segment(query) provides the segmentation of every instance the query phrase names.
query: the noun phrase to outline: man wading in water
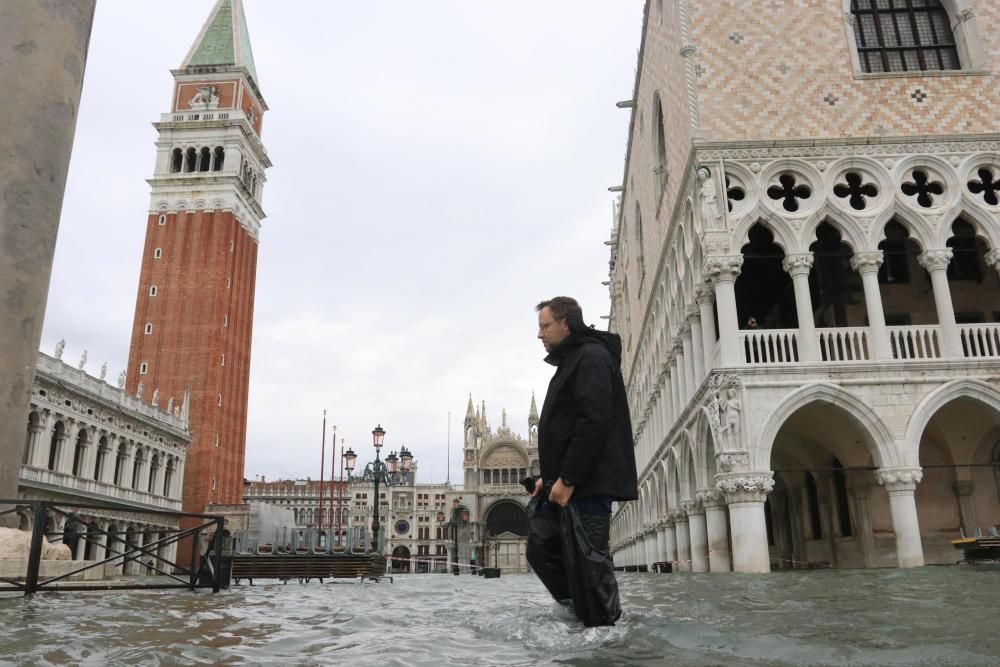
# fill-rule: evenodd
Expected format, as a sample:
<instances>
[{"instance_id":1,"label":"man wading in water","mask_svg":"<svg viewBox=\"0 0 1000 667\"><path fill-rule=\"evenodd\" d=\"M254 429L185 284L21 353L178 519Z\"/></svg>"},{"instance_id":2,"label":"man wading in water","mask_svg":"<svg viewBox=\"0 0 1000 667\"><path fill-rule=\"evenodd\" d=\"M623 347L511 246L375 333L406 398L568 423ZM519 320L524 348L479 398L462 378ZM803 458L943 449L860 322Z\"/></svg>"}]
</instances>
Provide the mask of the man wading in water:
<instances>
[{"instance_id":1,"label":"man wading in water","mask_svg":"<svg viewBox=\"0 0 1000 667\"><path fill-rule=\"evenodd\" d=\"M529 524L527 560L556 601L572 606L576 614L587 626L612 625L621 613L609 544L611 502L637 499L637 481L632 432L621 369L621 343L620 336L585 326L581 306L571 297L556 297L538 304L538 334L548 354L544 361L557 367L546 394L539 423L538 444L541 477L524 483L533 497L528 506Z\"/></svg>"}]
</instances>

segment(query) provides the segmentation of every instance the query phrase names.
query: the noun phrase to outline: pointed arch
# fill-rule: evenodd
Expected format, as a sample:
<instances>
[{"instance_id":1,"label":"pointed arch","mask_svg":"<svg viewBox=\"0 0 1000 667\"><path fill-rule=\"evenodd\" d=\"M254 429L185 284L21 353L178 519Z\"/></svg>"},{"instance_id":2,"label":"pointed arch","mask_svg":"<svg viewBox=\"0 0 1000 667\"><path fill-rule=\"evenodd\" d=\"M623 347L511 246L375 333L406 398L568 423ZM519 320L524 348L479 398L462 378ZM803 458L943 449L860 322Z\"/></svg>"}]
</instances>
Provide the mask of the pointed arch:
<instances>
[{"instance_id":1,"label":"pointed arch","mask_svg":"<svg viewBox=\"0 0 1000 667\"><path fill-rule=\"evenodd\" d=\"M944 406L955 399L967 398L981 402L994 410L1000 420L1000 391L986 382L980 380L965 378L946 383L926 395L914 409L906 427L905 438L907 445L913 448L913 461L917 462L917 449L920 439L933 416Z\"/></svg>"},{"instance_id":2,"label":"pointed arch","mask_svg":"<svg viewBox=\"0 0 1000 667\"><path fill-rule=\"evenodd\" d=\"M758 470L769 470L772 450L776 436L787 419L800 409L810 404L827 404L847 414L867 437L867 445L877 467L905 465L893 445L895 438L884 422L865 401L838 385L824 382L817 382L805 385L791 392L776 404L764 420L755 440L759 446L750 452L751 468Z\"/></svg>"}]
</instances>

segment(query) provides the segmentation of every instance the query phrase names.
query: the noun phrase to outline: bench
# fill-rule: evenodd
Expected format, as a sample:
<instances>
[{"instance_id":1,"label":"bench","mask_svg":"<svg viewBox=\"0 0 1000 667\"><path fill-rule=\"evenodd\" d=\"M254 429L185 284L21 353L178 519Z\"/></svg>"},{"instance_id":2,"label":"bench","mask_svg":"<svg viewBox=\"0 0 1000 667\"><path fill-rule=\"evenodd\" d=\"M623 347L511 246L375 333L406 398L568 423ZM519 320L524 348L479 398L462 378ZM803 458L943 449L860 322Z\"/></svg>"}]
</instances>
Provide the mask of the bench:
<instances>
[{"instance_id":1,"label":"bench","mask_svg":"<svg viewBox=\"0 0 1000 667\"><path fill-rule=\"evenodd\" d=\"M238 584L242 579L247 579L252 586L254 579L279 579L285 583L294 577L303 583L317 578L321 583L328 578L345 578L378 579L384 571L385 560L384 556L341 554L330 555L322 554L264 554L262 555L233 555L231 562L230 578Z\"/></svg>"}]
</instances>

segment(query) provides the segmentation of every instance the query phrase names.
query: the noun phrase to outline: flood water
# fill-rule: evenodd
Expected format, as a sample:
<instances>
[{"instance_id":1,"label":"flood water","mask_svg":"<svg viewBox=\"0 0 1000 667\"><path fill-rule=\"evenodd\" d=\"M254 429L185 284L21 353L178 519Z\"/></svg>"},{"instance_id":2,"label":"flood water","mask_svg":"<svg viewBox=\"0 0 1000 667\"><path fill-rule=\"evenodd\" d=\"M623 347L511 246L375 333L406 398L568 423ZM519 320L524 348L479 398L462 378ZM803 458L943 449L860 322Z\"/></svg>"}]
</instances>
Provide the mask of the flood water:
<instances>
[{"instance_id":1,"label":"flood water","mask_svg":"<svg viewBox=\"0 0 1000 667\"><path fill-rule=\"evenodd\" d=\"M269 583L236 586L220 594L180 592L45 593L32 598L0 597L0 665L14 665L452 665L1000 665L1000 571L960 566L905 570L784 572L767 575L619 574L625 614L615 627L586 629L551 600L533 575L513 575L496 579L438 574L397 576L394 583Z\"/></svg>"}]
</instances>

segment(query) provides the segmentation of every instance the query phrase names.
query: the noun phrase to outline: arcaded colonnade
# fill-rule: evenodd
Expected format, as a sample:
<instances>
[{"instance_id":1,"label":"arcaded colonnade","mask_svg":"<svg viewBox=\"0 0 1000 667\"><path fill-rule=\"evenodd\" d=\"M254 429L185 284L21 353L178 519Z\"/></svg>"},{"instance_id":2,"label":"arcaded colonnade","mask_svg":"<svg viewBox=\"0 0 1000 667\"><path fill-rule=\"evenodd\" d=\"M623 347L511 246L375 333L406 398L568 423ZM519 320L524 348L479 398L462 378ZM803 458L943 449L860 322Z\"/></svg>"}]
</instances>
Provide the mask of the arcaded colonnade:
<instances>
[{"instance_id":1,"label":"arcaded colonnade","mask_svg":"<svg viewBox=\"0 0 1000 667\"><path fill-rule=\"evenodd\" d=\"M187 446L191 440L184 405L173 406L172 399L164 409L145 401L105 382L106 366L96 378L85 372L85 355L76 368L62 361L63 346L60 342L54 358L38 352L36 372L24 437L24 452L20 467L18 497L25 500L43 500L57 503L79 519L71 519L58 512L49 512L46 528L49 541L66 543L76 560L102 560L122 551L125 545L148 546L178 530L179 520L149 511L180 511ZM107 569L109 573L130 574L151 573L148 556L126 563L120 560ZM155 547L156 554L174 561L175 544ZM21 528L30 529L32 519L29 512L21 512ZM115 509L88 509L84 505L111 503Z\"/></svg>"},{"instance_id":2,"label":"arcaded colonnade","mask_svg":"<svg viewBox=\"0 0 1000 667\"><path fill-rule=\"evenodd\" d=\"M640 472L641 499L617 509L612 525L616 564L630 567L675 560L679 570L764 572L774 567L867 567L956 561L950 539L992 530L1000 520L1000 396L996 382L1000 361L1000 162L988 144L968 141L941 145L901 144L856 155L858 147L786 148L758 152L720 149L700 155L700 171L685 175L682 223L666 232L661 264L649 280L649 305L635 341L634 365L626 370ZM612 311L612 326L635 330L624 294ZM639 208L615 233L633 235Z\"/></svg>"}]
</instances>

